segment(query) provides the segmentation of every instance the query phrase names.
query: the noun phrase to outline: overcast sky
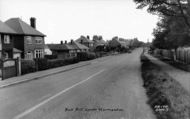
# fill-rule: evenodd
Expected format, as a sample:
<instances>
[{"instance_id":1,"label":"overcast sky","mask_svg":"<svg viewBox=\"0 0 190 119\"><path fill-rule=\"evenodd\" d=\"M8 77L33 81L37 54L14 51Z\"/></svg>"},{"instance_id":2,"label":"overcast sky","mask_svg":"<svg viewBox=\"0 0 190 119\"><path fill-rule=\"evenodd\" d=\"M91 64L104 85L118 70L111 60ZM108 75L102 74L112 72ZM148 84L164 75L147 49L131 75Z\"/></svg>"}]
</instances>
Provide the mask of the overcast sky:
<instances>
[{"instance_id":1,"label":"overcast sky","mask_svg":"<svg viewBox=\"0 0 190 119\"><path fill-rule=\"evenodd\" d=\"M25 22L29 23L30 17L36 17L37 27L38 30L47 35L46 39L46 43L58 43L62 40L76 39L82 35L88 35L92 38L93 35L102 35L105 40L108 40L115 36L126 38L131 38L138 37L139 40L143 41L147 41L148 37L151 41L153 28L156 26L157 16L154 16L146 12L146 10L137 10L135 3L131 0L0 0L0 20L5 21L10 18L15 17L19 17Z\"/></svg>"}]
</instances>

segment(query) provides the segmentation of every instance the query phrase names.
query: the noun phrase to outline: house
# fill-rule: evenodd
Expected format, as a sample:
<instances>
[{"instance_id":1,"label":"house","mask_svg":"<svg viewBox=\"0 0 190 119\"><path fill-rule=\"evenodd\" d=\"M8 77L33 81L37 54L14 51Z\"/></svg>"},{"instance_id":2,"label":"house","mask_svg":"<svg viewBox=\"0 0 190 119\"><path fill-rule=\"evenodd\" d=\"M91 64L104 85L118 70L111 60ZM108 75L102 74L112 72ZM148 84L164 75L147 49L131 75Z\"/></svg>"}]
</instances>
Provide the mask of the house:
<instances>
[{"instance_id":1,"label":"house","mask_svg":"<svg viewBox=\"0 0 190 119\"><path fill-rule=\"evenodd\" d=\"M12 18L6 21L5 24L9 26L11 28L16 32L16 36L14 36L13 45L14 43L14 48L18 49L18 50L22 51L21 58L26 59L33 60L31 59L38 58L43 58L44 56L44 51L45 43L44 39L45 35L36 29L36 20L33 16L31 19L30 17L30 25L23 21L19 18Z\"/></svg>"},{"instance_id":2,"label":"house","mask_svg":"<svg viewBox=\"0 0 190 119\"><path fill-rule=\"evenodd\" d=\"M14 58L14 52L18 50L15 48L14 47L14 42L13 44L14 38L14 37L16 34L16 32L7 25L1 21L0 22L0 58L3 59L1 58L5 59L10 58Z\"/></svg>"},{"instance_id":3,"label":"house","mask_svg":"<svg viewBox=\"0 0 190 119\"><path fill-rule=\"evenodd\" d=\"M88 40L88 36L87 38L83 36L82 36L75 41L86 46L89 48L92 48L93 46L93 40L92 42L89 38Z\"/></svg>"},{"instance_id":4,"label":"house","mask_svg":"<svg viewBox=\"0 0 190 119\"><path fill-rule=\"evenodd\" d=\"M127 48L128 48L130 43L129 41L121 38L116 37L112 38L113 39L109 42L109 46L112 48L120 48L118 47L122 48L120 47Z\"/></svg>"},{"instance_id":5,"label":"house","mask_svg":"<svg viewBox=\"0 0 190 119\"><path fill-rule=\"evenodd\" d=\"M89 51L89 48L88 47L73 40L70 41L72 42L68 43L74 48L76 52L85 52Z\"/></svg>"},{"instance_id":6,"label":"house","mask_svg":"<svg viewBox=\"0 0 190 119\"><path fill-rule=\"evenodd\" d=\"M68 45L66 41L65 44L61 41L61 43L59 44L49 44L47 45L52 52L52 55L56 55L58 59L67 59L68 58L77 56L76 52L74 47L69 44Z\"/></svg>"},{"instance_id":7,"label":"house","mask_svg":"<svg viewBox=\"0 0 190 119\"><path fill-rule=\"evenodd\" d=\"M102 39L93 39L94 45L94 47L101 46L106 46L107 45L106 41L105 41Z\"/></svg>"}]
</instances>

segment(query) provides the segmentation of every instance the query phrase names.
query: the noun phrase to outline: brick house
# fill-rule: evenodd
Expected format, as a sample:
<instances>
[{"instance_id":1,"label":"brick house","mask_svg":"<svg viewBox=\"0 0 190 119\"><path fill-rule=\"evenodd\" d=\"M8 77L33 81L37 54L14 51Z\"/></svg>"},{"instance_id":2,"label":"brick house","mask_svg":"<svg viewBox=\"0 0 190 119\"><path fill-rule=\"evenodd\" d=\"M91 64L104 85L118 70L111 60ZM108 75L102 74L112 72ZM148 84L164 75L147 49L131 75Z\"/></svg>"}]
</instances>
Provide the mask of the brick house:
<instances>
[{"instance_id":1,"label":"brick house","mask_svg":"<svg viewBox=\"0 0 190 119\"><path fill-rule=\"evenodd\" d=\"M33 60L31 59L38 58L43 58L44 56L44 51L45 43L44 39L45 35L36 29L36 19L32 17L31 19L30 17L30 25L23 21L19 18L12 18L6 21L5 24L7 25L15 31L17 35L13 37L15 38L14 39L13 43L15 48L21 51L22 51L21 58L26 59Z\"/></svg>"},{"instance_id":2,"label":"brick house","mask_svg":"<svg viewBox=\"0 0 190 119\"><path fill-rule=\"evenodd\" d=\"M16 34L16 32L4 23L1 21L0 22L0 56L1 60L3 58L7 59L8 58L13 58L14 51L19 51L16 49L14 49L14 45L13 41L14 37Z\"/></svg>"}]
</instances>

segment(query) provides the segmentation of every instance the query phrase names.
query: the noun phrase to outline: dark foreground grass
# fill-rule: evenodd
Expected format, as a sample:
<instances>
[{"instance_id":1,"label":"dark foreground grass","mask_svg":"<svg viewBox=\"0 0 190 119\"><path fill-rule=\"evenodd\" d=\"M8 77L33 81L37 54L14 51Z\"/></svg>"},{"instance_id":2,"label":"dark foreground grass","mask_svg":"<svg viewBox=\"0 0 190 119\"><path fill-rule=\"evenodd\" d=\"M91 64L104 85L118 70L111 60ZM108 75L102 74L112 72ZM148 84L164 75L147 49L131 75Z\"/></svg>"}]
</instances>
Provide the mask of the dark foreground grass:
<instances>
[{"instance_id":1,"label":"dark foreground grass","mask_svg":"<svg viewBox=\"0 0 190 119\"><path fill-rule=\"evenodd\" d=\"M143 80L144 82L143 86L145 87L148 98L149 98L148 103L151 107L153 110L155 114L158 119L190 119L190 96L188 92L184 89L183 88L177 81L173 79L168 75L162 71L161 70L158 66L152 63L147 57L142 54L141 56L142 68L141 66Z\"/></svg>"}]
</instances>

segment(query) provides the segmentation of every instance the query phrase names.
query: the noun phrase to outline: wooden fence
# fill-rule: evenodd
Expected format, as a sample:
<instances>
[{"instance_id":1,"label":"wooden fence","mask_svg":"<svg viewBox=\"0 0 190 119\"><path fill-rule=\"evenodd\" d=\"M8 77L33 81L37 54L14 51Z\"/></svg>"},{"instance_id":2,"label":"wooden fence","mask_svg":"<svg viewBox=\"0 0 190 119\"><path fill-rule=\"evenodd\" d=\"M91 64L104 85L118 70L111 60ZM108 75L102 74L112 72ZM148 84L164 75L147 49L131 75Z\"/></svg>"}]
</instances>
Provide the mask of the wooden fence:
<instances>
[{"instance_id":1,"label":"wooden fence","mask_svg":"<svg viewBox=\"0 0 190 119\"><path fill-rule=\"evenodd\" d=\"M181 47L177 49L175 53L175 50L158 49L154 50L154 54L157 55L159 55L165 58L172 59L170 60L175 60L179 62L185 63L186 64L190 64L190 47Z\"/></svg>"}]
</instances>

